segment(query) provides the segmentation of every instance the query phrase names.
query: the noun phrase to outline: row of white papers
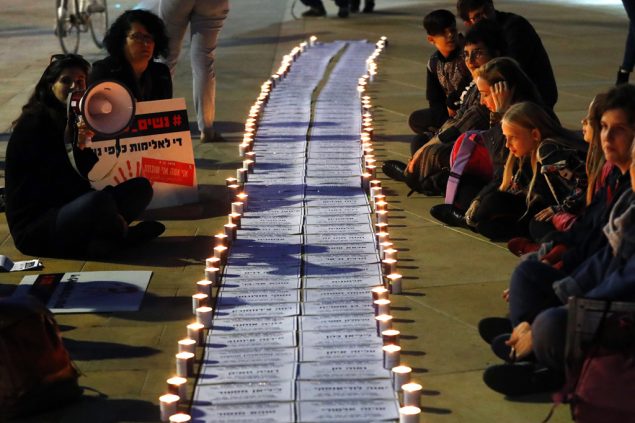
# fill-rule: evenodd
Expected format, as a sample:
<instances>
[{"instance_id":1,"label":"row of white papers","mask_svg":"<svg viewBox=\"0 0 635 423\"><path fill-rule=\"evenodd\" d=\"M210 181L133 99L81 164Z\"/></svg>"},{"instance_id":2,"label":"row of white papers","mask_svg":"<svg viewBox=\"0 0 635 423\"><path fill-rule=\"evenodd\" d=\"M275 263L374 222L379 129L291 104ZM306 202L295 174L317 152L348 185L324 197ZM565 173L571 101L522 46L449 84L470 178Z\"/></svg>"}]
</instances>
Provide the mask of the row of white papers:
<instances>
[{"instance_id":1,"label":"row of white papers","mask_svg":"<svg viewBox=\"0 0 635 423\"><path fill-rule=\"evenodd\" d=\"M289 74L272 93L260 122L255 141L257 164L245 187L249 200L236 241L232 246L217 301L213 326L208 335L192 411L195 422L366 422L398 419L397 402L388 371L383 368L382 343L377 333L370 289L382 282L380 262L375 243L367 196L361 188L360 105L356 89L357 78L364 73L366 60L375 47L365 42L337 42L317 45L306 52L294 63ZM311 116L311 97L330 60L343 51L316 103L313 120Z\"/></svg>"}]
</instances>

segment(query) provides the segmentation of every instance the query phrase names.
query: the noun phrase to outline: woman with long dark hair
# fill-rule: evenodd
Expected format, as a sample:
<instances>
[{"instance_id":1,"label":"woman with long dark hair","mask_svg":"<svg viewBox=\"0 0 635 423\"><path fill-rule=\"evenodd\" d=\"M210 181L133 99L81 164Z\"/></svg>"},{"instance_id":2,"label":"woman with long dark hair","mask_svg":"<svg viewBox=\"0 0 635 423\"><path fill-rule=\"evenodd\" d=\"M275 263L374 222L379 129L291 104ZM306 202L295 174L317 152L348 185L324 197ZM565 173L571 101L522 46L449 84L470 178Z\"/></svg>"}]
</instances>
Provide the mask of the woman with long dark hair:
<instances>
[{"instance_id":1,"label":"woman with long dark hair","mask_svg":"<svg viewBox=\"0 0 635 423\"><path fill-rule=\"evenodd\" d=\"M128 225L141 214L152 198L153 190L146 178L133 178L115 187L108 187L101 191L95 191L87 180L71 164L66 145L72 145L79 169L86 173L96 160L90 148L81 148L86 132L80 123L78 132L68 121L66 103L69 93L76 90L84 90L90 65L79 55L54 55L18 118L13 123L13 130L7 147L5 184L6 194L6 214L9 228L17 248L24 254L63 257L98 257L118 248L154 238L165 230L160 222L142 222L134 227ZM80 142L68 143L76 136Z\"/></svg>"}]
</instances>

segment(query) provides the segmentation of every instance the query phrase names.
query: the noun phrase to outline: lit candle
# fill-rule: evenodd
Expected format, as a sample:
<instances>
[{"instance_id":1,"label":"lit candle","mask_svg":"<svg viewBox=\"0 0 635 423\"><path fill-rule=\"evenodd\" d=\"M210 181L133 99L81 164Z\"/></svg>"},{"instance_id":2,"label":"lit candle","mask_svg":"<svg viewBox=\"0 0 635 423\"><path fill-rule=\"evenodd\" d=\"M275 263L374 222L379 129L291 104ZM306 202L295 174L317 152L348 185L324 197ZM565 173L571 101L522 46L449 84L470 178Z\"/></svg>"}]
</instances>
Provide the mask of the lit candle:
<instances>
[{"instance_id":1,"label":"lit candle","mask_svg":"<svg viewBox=\"0 0 635 423\"><path fill-rule=\"evenodd\" d=\"M238 183L243 184L246 182L247 182L248 178L247 176L248 172L246 169L240 168L236 170L237 175L237 179Z\"/></svg>"},{"instance_id":2,"label":"lit candle","mask_svg":"<svg viewBox=\"0 0 635 423\"><path fill-rule=\"evenodd\" d=\"M383 251L384 253L384 259L392 259L397 260L398 250L393 248L388 248Z\"/></svg>"},{"instance_id":3,"label":"lit candle","mask_svg":"<svg viewBox=\"0 0 635 423\"><path fill-rule=\"evenodd\" d=\"M374 201L373 205L376 210L376 203L381 201L385 202L387 197L386 196L385 194L377 194L374 199Z\"/></svg>"},{"instance_id":4,"label":"lit candle","mask_svg":"<svg viewBox=\"0 0 635 423\"><path fill-rule=\"evenodd\" d=\"M382 347L383 352L384 368L389 370L399 365L400 361L400 355L401 347L393 344L389 344Z\"/></svg>"},{"instance_id":5,"label":"lit candle","mask_svg":"<svg viewBox=\"0 0 635 423\"><path fill-rule=\"evenodd\" d=\"M193 339L187 338L185 338L178 341L178 351L180 352L184 352L195 353L196 349L196 346L197 342Z\"/></svg>"},{"instance_id":6,"label":"lit candle","mask_svg":"<svg viewBox=\"0 0 635 423\"><path fill-rule=\"evenodd\" d=\"M242 190L242 186L238 184L232 184L227 186L228 190L229 197L230 201L234 199L240 191L241 188Z\"/></svg>"},{"instance_id":7,"label":"lit candle","mask_svg":"<svg viewBox=\"0 0 635 423\"><path fill-rule=\"evenodd\" d=\"M176 376L171 378L167 379L167 383L168 391L171 394L178 395L180 398L185 399L187 395L187 378Z\"/></svg>"},{"instance_id":8,"label":"lit candle","mask_svg":"<svg viewBox=\"0 0 635 423\"><path fill-rule=\"evenodd\" d=\"M243 169L245 169L249 172L247 173L253 173L255 163L254 161L250 159L245 159L247 160L243 160Z\"/></svg>"},{"instance_id":9,"label":"lit candle","mask_svg":"<svg viewBox=\"0 0 635 423\"><path fill-rule=\"evenodd\" d=\"M214 247L214 257L219 258L222 265L225 265L227 259L228 247L222 246L218 246ZM216 275L214 275L215 279L209 279L211 280L215 282L216 282L219 269L216 270Z\"/></svg>"},{"instance_id":10,"label":"lit candle","mask_svg":"<svg viewBox=\"0 0 635 423\"><path fill-rule=\"evenodd\" d=\"M228 215L229 224L230 223L232 223L236 225L237 229L240 229L241 227L241 220L242 214L238 213L233 213L233 212Z\"/></svg>"},{"instance_id":11,"label":"lit candle","mask_svg":"<svg viewBox=\"0 0 635 423\"><path fill-rule=\"evenodd\" d=\"M383 242L388 241L389 237L389 233L387 232L376 232L375 235L376 241L378 245Z\"/></svg>"},{"instance_id":12,"label":"lit candle","mask_svg":"<svg viewBox=\"0 0 635 423\"><path fill-rule=\"evenodd\" d=\"M366 166L365 167L365 171L371 174L371 177L374 178L376 174L376 166L374 165L368 165Z\"/></svg>"},{"instance_id":13,"label":"lit candle","mask_svg":"<svg viewBox=\"0 0 635 423\"><path fill-rule=\"evenodd\" d=\"M402 365L392 368L392 372L393 386L396 391L402 391L402 385L409 383L411 375L412 369L407 366Z\"/></svg>"},{"instance_id":14,"label":"lit candle","mask_svg":"<svg viewBox=\"0 0 635 423\"><path fill-rule=\"evenodd\" d=\"M226 186L235 185L237 183L237 179L233 177L228 177L230 178L226 178Z\"/></svg>"},{"instance_id":15,"label":"lit candle","mask_svg":"<svg viewBox=\"0 0 635 423\"><path fill-rule=\"evenodd\" d=\"M392 273L385 276L388 281L388 290L389 288L391 294L393 294L398 295L402 293L402 275L398 273Z\"/></svg>"},{"instance_id":16,"label":"lit candle","mask_svg":"<svg viewBox=\"0 0 635 423\"><path fill-rule=\"evenodd\" d=\"M210 282L210 292L203 291L201 292L206 293L211 296L211 285L217 286L220 281L220 268L216 267L205 267L205 274L206 280ZM225 247L219 246L215 248L227 248ZM223 258L219 257L217 258L221 258L221 263L223 263Z\"/></svg>"},{"instance_id":17,"label":"lit candle","mask_svg":"<svg viewBox=\"0 0 635 423\"><path fill-rule=\"evenodd\" d=\"M373 300L386 299L388 298L388 289L387 289L383 286L377 286L371 289L371 291Z\"/></svg>"},{"instance_id":18,"label":"lit candle","mask_svg":"<svg viewBox=\"0 0 635 423\"><path fill-rule=\"evenodd\" d=\"M243 203L243 206L247 206L248 194L242 192L235 195L236 199L236 200Z\"/></svg>"},{"instance_id":19,"label":"lit candle","mask_svg":"<svg viewBox=\"0 0 635 423\"><path fill-rule=\"evenodd\" d=\"M221 264L221 262L220 258L216 257L208 257L206 260L206 267L213 267L220 268Z\"/></svg>"},{"instance_id":20,"label":"lit candle","mask_svg":"<svg viewBox=\"0 0 635 423\"><path fill-rule=\"evenodd\" d=\"M317 37L315 36L311 36L309 39L309 46L314 46L317 40Z\"/></svg>"},{"instance_id":21,"label":"lit candle","mask_svg":"<svg viewBox=\"0 0 635 423\"><path fill-rule=\"evenodd\" d=\"M422 388L421 384L413 383L407 383L402 386L403 394L403 406L409 406L420 407L420 400Z\"/></svg>"},{"instance_id":22,"label":"lit candle","mask_svg":"<svg viewBox=\"0 0 635 423\"><path fill-rule=\"evenodd\" d=\"M196 340L199 345L203 345L204 341L204 326L198 322L194 322L187 325L187 334L188 338Z\"/></svg>"},{"instance_id":23,"label":"lit candle","mask_svg":"<svg viewBox=\"0 0 635 423\"><path fill-rule=\"evenodd\" d=\"M361 185L363 190L367 192L369 192L369 186L370 188L369 182L371 178L371 174L367 172L364 172L361 176Z\"/></svg>"},{"instance_id":24,"label":"lit candle","mask_svg":"<svg viewBox=\"0 0 635 423\"><path fill-rule=\"evenodd\" d=\"M184 377L191 377L193 374L193 368L194 354L187 352L180 352L175 355L176 359L176 372L177 376Z\"/></svg>"},{"instance_id":25,"label":"lit candle","mask_svg":"<svg viewBox=\"0 0 635 423\"><path fill-rule=\"evenodd\" d=\"M380 187L371 187L370 190L370 196L373 201L375 197L377 195L383 194L382 193L382 188Z\"/></svg>"},{"instance_id":26,"label":"lit candle","mask_svg":"<svg viewBox=\"0 0 635 423\"><path fill-rule=\"evenodd\" d=\"M203 293L197 293L193 295L192 296L192 313L195 314L196 309L200 307L208 305L208 301L209 297L207 294Z\"/></svg>"},{"instance_id":27,"label":"lit candle","mask_svg":"<svg viewBox=\"0 0 635 423\"><path fill-rule=\"evenodd\" d=\"M196 283L197 287L197 291L198 293L202 293L208 295L208 297L211 297L211 293L212 281L205 279L207 280L201 280Z\"/></svg>"},{"instance_id":28,"label":"lit candle","mask_svg":"<svg viewBox=\"0 0 635 423\"><path fill-rule=\"evenodd\" d=\"M187 423L191 421L191 417L187 414L183 413L177 413L169 417L169 422L172 423Z\"/></svg>"},{"instance_id":29,"label":"lit candle","mask_svg":"<svg viewBox=\"0 0 635 423\"><path fill-rule=\"evenodd\" d=\"M246 153L245 156L248 160L251 160L255 165L256 161L256 153L252 151L250 151Z\"/></svg>"},{"instance_id":30,"label":"lit candle","mask_svg":"<svg viewBox=\"0 0 635 423\"><path fill-rule=\"evenodd\" d=\"M390 315L380 315L375 317L377 328L377 335L380 336L383 331L387 330L392 328L392 323L393 317Z\"/></svg>"},{"instance_id":31,"label":"lit candle","mask_svg":"<svg viewBox=\"0 0 635 423\"><path fill-rule=\"evenodd\" d=\"M396 270L397 260L393 259L385 259L381 261L383 266L385 276L386 275L391 274L396 272Z\"/></svg>"},{"instance_id":32,"label":"lit candle","mask_svg":"<svg viewBox=\"0 0 635 423\"><path fill-rule=\"evenodd\" d=\"M375 316L382 315L386 315L390 313L390 300L386 299L380 299L373 301L373 303L375 311Z\"/></svg>"},{"instance_id":33,"label":"lit candle","mask_svg":"<svg viewBox=\"0 0 635 423\"><path fill-rule=\"evenodd\" d=\"M231 207L232 213L244 214L244 209L243 204L242 202L232 202Z\"/></svg>"},{"instance_id":34,"label":"lit candle","mask_svg":"<svg viewBox=\"0 0 635 423\"><path fill-rule=\"evenodd\" d=\"M377 233L384 232L388 232L388 223L384 222L376 222L374 225L376 234Z\"/></svg>"},{"instance_id":35,"label":"lit candle","mask_svg":"<svg viewBox=\"0 0 635 423\"><path fill-rule=\"evenodd\" d=\"M219 233L214 235L214 246L223 246L228 247L230 242L229 237L224 233Z\"/></svg>"},{"instance_id":36,"label":"lit candle","mask_svg":"<svg viewBox=\"0 0 635 423\"><path fill-rule=\"evenodd\" d=\"M376 215L376 219L378 223L388 223L388 211L384 210L377 210L377 207L375 202Z\"/></svg>"},{"instance_id":37,"label":"lit candle","mask_svg":"<svg viewBox=\"0 0 635 423\"><path fill-rule=\"evenodd\" d=\"M374 179L376 180L371 180L370 183L371 188L376 187L381 187L381 182L382 181Z\"/></svg>"},{"instance_id":38,"label":"lit candle","mask_svg":"<svg viewBox=\"0 0 635 423\"><path fill-rule=\"evenodd\" d=\"M232 223L230 225L229 223L224 225L225 234L226 234L231 241L235 240L236 238L237 225L236 225Z\"/></svg>"},{"instance_id":39,"label":"lit candle","mask_svg":"<svg viewBox=\"0 0 635 423\"><path fill-rule=\"evenodd\" d=\"M212 326L213 308L206 306L202 307L196 308L196 316L197 322L201 324L206 328L210 328Z\"/></svg>"},{"instance_id":40,"label":"lit candle","mask_svg":"<svg viewBox=\"0 0 635 423\"><path fill-rule=\"evenodd\" d=\"M383 344L386 345L390 344L399 345L399 343L400 331L395 329L389 329L382 331L381 335Z\"/></svg>"},{"instance_id":41,"label":"lit candle","mask_svg":"<svg viewBox=\"0 0 635 423\"><path fill-rule=\"evenodd\" d=\"M178 401L180 400L180 396L173 394L166 394L159 397L160 403L160 420L163 422L168 422L171 415L175 414L177 410Z\"/></svg>"},{"instance_id":42,"label":"lit candle","mask_svg":"<svg viewBox=\"0 0 635 423\"><path fill-rule=\"evenodd\" d=\"M388 207L388 202L387 202L383 200L377 201L376 199L375 204L375 210L378 211L387 211Z\"/></svg>"},{"instance_id":43,"label":"lit candle","mask_svg":"<svg viewBox=\"0 0 635 423\"><path fill-rule=\"evenodd\" d=\"M246 142L242 142L244 143L239 144L239 154L241 157L245 157L246 153L250 151L251 145L251 143Z\"/></svg>"},{"instance_id":44,"label":"lit candle","mask_svg":"<svg viewBox=\"0 0 635 423\"><path fill-rule=\"evenodd\" d=\"M380 258L384 259L384 252L387 248L388 249L392 248L393 244L392 242L388 241L384 241L379 244L379 252Z\"/></svg>"},{"instance_id":45,"label":"lit candle","mask_svg":"<svg viewBox=\"0 0 635 423\"><path fill-rule=\"evenodd\" d=\"M399 409L399 423L419 423L420 416L421 410L419 407L411 406L406 406Z\"/></svg>"}]
</instances>

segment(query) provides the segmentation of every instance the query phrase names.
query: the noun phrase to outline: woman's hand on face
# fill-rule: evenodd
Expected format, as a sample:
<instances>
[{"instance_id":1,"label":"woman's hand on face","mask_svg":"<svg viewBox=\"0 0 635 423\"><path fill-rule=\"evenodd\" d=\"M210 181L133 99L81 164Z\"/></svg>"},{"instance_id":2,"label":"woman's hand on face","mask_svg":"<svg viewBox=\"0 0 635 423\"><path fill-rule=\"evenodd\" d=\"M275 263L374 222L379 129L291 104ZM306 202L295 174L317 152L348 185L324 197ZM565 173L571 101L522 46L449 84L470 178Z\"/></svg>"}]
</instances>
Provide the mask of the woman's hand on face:
<instances>
[{"instance_id":1,"label":"woman's hand on face","mask_svg":"<svg viewBox=\"0 0 635 423\"><path fill-rule=\"evenodd\" d=\"M76 126L77 126L77 147L81 150L89 146L95 134L92 130L88 128L88 127L81 116L78 119Z\"/></svg>"},{"instance_id":2,"label":"woman's hand on face","mask_svg":"<svg viewBox=\"0 0 635 423\"><path fill-rule=\"evenodd\" d=\"M552 218L555 214L554 210L550 207L548 207L539 212L535 214L534 219L538 221L548 221L552 219Z\"/></svg>"},{"instance_id":3,"label":"woman's hand on face","mask_svg":"<svg viewBox=\"0 0 635 423\"><path fill-rule=\"evenodd\" d=\"M495 106L496 113L504 113L510 107L511 103L512 92L508 85L506 81L499 81L494 84L491 89L491 96Z\"/></svg>"}]
</instances>

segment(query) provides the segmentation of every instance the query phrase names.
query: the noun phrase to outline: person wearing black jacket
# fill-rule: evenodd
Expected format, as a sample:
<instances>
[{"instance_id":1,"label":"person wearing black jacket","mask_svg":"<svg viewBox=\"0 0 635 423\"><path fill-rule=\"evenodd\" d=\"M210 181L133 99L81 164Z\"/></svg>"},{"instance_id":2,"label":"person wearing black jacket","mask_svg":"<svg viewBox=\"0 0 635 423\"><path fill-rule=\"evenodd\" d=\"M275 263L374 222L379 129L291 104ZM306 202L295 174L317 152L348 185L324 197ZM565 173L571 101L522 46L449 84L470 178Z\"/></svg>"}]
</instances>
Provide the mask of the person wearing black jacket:
<instances>
[{"instance_id":1,"label":"person wearing black jacket","mask_svg":"<svg viewBox=\"0 0 635 423\"><path fill-rule=\"evenodd\" d=\"M558 90L549 57L539 36L532 25L523 17L516 14L495 10L492 0L457 0L457 12L466 25L470 26L483 19L493 20L500 26L507 46L507 55L515 59L524 71L534 83L540 93L545 106L553 108L558 100Z\"/></svg>"},{"instance_id":2,"label":"person wearing black jacket","mask_svg":"<svg viewBox=\"0 0 635 423\"><path fill-rule=\"evenodd\" d=\"M85 89L87 75L90 65L79 55L54 55L19 117L13 122L13 130L7 147L5 181L7 222L16 246L23 254L57 257L100 257L120 247L151 239L163 232L165 228L161 223L149 221L133 226L128 225L141 214L152 198L153 190L148 180L140 177L131 179L116 186L97 191L92 188L88 180L75 170L67 153L67 145L72 148L80 171L88 172L97 160L91 150L79 146L89 134L83 125L67 125L66 101L70 92ZM79 144L70 142L76 135Z\"/></svg>"},{"instance_id":3,"label":"person wearing black jacket","mask_svg":"<svg viewBox=\"0 0 635 423\"><path fill-rule=\"evenodd\" d=\"M127 10L111 25L104 39L104 44L109 54L107 58L95 62L89 77L90 84L106 80L114 80L126 86L138 101L148 101L172 98L172 81L168 65L154 61L160 56L167 57L168 49L168 39L163 21L156 15L147 10Z\"/></svg>"}]
</instances>

